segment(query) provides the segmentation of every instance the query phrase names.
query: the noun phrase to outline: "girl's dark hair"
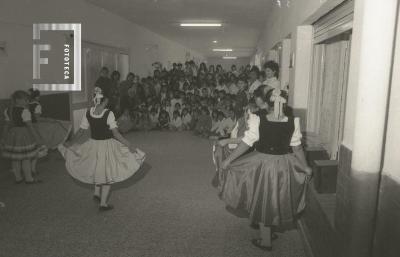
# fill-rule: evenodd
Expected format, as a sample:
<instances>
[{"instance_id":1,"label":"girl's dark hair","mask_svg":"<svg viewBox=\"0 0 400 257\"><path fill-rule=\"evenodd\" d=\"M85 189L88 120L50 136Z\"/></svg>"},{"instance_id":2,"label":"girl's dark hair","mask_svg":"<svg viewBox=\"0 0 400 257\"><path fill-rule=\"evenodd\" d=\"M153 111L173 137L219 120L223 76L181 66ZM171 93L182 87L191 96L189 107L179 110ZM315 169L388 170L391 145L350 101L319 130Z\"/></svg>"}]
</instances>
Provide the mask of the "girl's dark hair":
<instances>
[{"instance_id":1,"label":"girl's dark hair","mask_svg":"<svg viewBox=\"0 0 400 257\"><path fill-rule=\"evenodd\" d=\"M131 72L129 72L126 77L127 80L129 77L133 77L134 79L135 75L135 74Z\"/></svg>"},{"instance_id":2,"label":"girl's dark hair","mask_svg":"<svg viewBox=\"0 0 400 257\"><path fill-rule=\"evenodd\" d=\"M31 99L35 99L35 98L40 96L40 91L36 89L31 88L27 91L29 91L30 97Z\"/></svg>"},{"instance_id":3,"label":"girl's dark hair","mask_svg":"<svg viewBox=\"0 0 400 257\"><path fill-rule=\"evenodd\" d=\"M267 69L268 68L274 72L276 78L279 78L279 64L274 61L269 61L264 64L264 69Z\"/></svg>"},{"instance_id":4,"label":"girl's dark hair","mask_svg":"<svg viewBox=\"0 0 400 257\"><path fill-rule=\"evenodd\" d=\"M268 98L268 92L267 94L265 93L266 87L265 85L262 85L260 86L255 90L253 94L254 98L259 98L263 100L263 101L268 103L268 99L271 97L272 93L271 91L271 94Z\"/></svg>"},{"instance_id":5,"label":"girl's dark hair","mask_svg":"<svg viewBox=\"0 0 400 257\"><path fill-rule=\"evenodd\" d=\"M29 99L29 94L26 92L22 90L18 90L14 92L11 97L14 103L15 102L17 101L15 100L24 99Z\"/></svg>"},{"instance_id":6,"label":"girl's dark hair","mask_svg":"<svg viewBox=\"0 0 400 257\"><path fill-rule=\"evenodd\" d=\"M116 76L118 76L120 78L121 77L119 72L115 70L115 72L114 70L111 74L111 79L112 79Z\"/></svg>"}]
</instances>

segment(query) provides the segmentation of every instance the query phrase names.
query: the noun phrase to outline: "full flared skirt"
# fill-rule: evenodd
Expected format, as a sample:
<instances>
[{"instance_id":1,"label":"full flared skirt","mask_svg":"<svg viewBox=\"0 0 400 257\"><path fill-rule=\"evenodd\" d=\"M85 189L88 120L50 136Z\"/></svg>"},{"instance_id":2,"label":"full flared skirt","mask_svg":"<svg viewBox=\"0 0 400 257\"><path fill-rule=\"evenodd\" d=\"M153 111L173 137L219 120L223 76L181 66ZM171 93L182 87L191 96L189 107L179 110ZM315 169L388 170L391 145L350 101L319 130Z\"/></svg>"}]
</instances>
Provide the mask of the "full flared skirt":
<instances>
[{"instance_id":1,"label":"full flared skirt","mask_svg":"<svg viewBox=\"0 0 400 257\"><path fill-rule=\"evenodd\" d=\"M145 159L145 154L137 148L137 153L132 153L128 148L115 139L97 140L90 139L82 144L77 144L67 148L61 145L58 148L66 161L66 168L72 177L84 183L100 185L105 184L111 184L123 181L134 175L139 170Z\"/></svg>"},{"instance_id":2,"label":"full flared skirt","mask_svg":"<svg viewBox=\"0 0 400 257\"><path fill-rule=\"evenodd\" d=\"M5 141L2 147L2 156L5 158L17 161L29 159L37 158L40 149L30 130L26 127L11 127L8 131L5 137Z\"/></svg>"},{"instance_id":3,"label":"full flared skirt","mask_svg":"<svg viewBox=\"0 0 400 257\"><path fill-rule=\"evenodd\" d=\"M227 204L233 208L244 210L249 214L249 219L251 223L262 223L267 226L286 227L292 225L299 213L303 211L305 207L306 179L306 175L301 169L301 164L294 154L278 155L272 155L256 152L252 152L240 158L231 164L227 170L225 183L221 197Z\"/></svg>"},{"instance_id":4,"label":"full flared skirt","mask_svg":"<svg viewBox=\"0 0 400 257\"><path fill-rule=\"evenodd\" d=\"M47 120L43 121L39 121L33 124L34 127L44 142L43 142L48 149L56 149L58 145L64 143L67 139L70 133L72 128L72 124L68 121L54 120Z\"/></svg>"}]
</instances>

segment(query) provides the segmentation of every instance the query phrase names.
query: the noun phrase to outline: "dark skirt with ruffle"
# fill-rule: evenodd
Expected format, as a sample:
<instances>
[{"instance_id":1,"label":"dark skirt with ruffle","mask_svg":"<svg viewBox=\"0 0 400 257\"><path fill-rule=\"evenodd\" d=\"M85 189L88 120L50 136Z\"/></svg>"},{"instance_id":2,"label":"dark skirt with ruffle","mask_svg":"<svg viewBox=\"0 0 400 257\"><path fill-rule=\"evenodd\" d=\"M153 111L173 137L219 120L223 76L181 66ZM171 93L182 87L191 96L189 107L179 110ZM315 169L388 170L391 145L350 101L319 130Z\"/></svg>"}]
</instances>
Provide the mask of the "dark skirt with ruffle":
<instances>
[{"instance_id":1,"label":"dark skirt with ruffle","mask_svg":"<svg viewBox=\"0 0 400 257\"><path fill-rule=\"evenodd\" d=\"M294 154L278 155L273 155L256 152L253 152L240 158L232 163L226 171L226 178L221 197L227 205L233 208L246 211L249 215L249 219L252 224L262 223L267 226L282 227L292 226L298 214L302 212L305 207L306 177L305 173L301 169L301 164Z\"/></svg>"}]
</instances>

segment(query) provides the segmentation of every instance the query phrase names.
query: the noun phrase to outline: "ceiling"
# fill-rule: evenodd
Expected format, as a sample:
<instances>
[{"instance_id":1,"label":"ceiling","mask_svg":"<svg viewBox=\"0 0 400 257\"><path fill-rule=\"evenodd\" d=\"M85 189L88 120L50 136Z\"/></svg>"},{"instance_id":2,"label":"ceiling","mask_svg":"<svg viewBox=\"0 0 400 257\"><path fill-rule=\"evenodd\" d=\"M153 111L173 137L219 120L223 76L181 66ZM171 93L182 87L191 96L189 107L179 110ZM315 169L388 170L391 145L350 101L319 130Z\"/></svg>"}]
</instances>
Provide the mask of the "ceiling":
<instances>
[{"instance_id":1,"label":"ceiling","mask_svg":"<svg viewBox=\"0 0 400 257\"><path fill-rule=\"evenodd\" d=\"M178 42L193 50L197 51L207 57L216 57L226 55L225 53L212 52L212 48L233 48L234 52L227 54L239 57L249 57L254 53L260 34L265 25L267 13L269 6L273 0L111 0L86 0L89 2L116 14L174 41ZM178 26L182 22L220 22L224 25L219 28L185 28ZM219 43L212 43L216 39Z\"/></svg>"}]
</instances>

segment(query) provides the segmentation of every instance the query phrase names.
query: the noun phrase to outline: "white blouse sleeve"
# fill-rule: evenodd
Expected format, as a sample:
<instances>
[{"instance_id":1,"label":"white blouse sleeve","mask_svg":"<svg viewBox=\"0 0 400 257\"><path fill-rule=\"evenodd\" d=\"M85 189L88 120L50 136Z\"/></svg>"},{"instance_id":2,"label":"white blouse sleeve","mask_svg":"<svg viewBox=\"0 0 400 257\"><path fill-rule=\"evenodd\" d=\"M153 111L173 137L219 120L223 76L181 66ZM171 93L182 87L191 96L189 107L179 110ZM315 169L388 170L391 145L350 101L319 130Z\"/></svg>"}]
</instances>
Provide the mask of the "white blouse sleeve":
<instances>
[{"instance_id":1,"label":"white blouse sleeve","mask_svg":"<svg viewBox=\"0 0 400 257\"><path fill-rule=\"evenodd\" d=\"M302 133L301 134L300 122L300 118L296 117L295 119L294 117L294 126L295 126L293 134L291 139L290 146L297 146L301 145Z\"/></svg>"},{"instance_id":2,"label":"white blouse sleeve","mask_svg":"<svg viewBox=\"0 0 400 257\"><path fill-rule=\"evenodd\" d=\"M88 112L85 112L84 116L82 118L80 126L81 129L89 129L90 125L87 119L86 114Z\"/></svg>"},{"instance_id":3,"label":"white blouse sleeve","mask_svg":"<svg viewBox=\"0 0 400 257\"><path fill-rule=\"evenodd\" d=\"M7 112L8 112L8 109L5 109L4 112L4 117L5 121L10 121L10 120L9 116Z\"/></svg>"},{"instance_id":4,"label":"white blouse sleeve","mask_svg":"<svg viewBox=\"0 0 400 257\"><path fill-rule=\"evenodd\" d=\"M113 129L118 128L114 114L111 110L107 118L107 124L108 124L110 129Z\"/></svg>"},{"instance_id":5,"label":"white blouse sleeve","mask_svg":"<svg viewBox=\"0 0 400 257\"><path fill-rule=\"evenodd\" d=\"M39 103L35 108L35 112L34 110L35 114L42 114L42 107Z\"/></svg>"},{"instance_id":6,"label":"white blouse sleeve","mask_svg":"<svg viewBox=\"0 0 400 257\"><path fill-rule=\"evenodd\" d=\"M24 109L21 115L23 122L26 122L31 121L31 114L29 110L28 109Z\"/></svg>"},{"instance_id":7,"label":"white blouse sleeve","mask_svg":"<svg viewBox=\"0 0 400 257\"><path fill-rule=\"evenodd\" d=\"M248 124L248 130L245 131L242 140L244 143L251 147L253 146L253 144L259 140L259 133L260 117L255 114L250 114L247 122Z\"/></svg>"}]
</instances>

